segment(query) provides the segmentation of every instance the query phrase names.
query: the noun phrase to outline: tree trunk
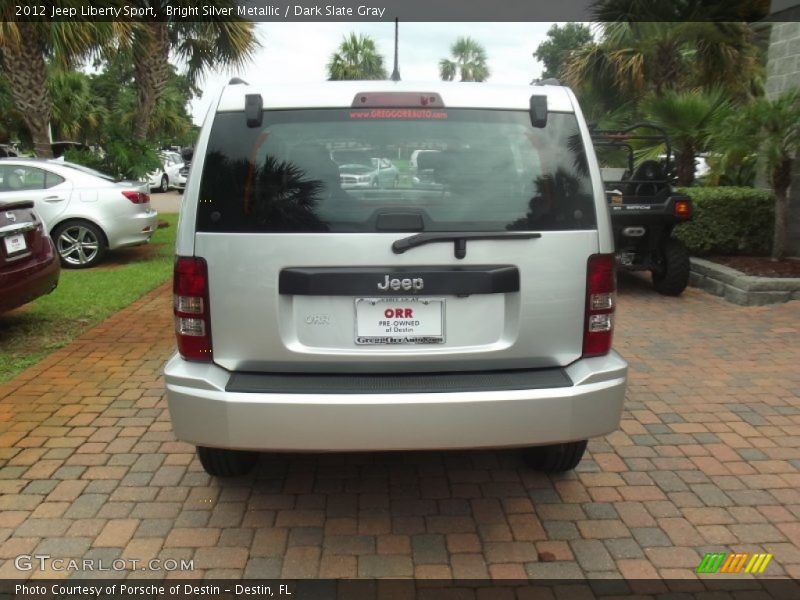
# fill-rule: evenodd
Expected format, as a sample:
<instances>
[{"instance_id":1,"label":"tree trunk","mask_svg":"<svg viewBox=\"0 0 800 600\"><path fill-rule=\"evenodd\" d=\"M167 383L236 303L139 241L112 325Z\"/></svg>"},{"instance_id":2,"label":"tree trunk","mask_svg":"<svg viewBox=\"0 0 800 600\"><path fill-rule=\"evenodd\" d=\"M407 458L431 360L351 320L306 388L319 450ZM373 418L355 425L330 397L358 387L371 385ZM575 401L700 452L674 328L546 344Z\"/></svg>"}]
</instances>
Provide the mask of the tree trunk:
<instances>
[{"instance_id":1,"label":"tree trunk","mask_svg":"<svg viewBox=\"0 0 800 600\"><path fill-rule=\"evenodd\" d=\"M785 254L787 235L788 211L788 191L791 183L792 159L783 159L775 168L772 173L772 180L775 197L775 207L774 236L772 250L772 260L782 260Z\"/></svg>"},{"instance_id":2,"label":"tree trunk","mask_svg":"<svg viewBox=\"0 0 800 600\"><path fill-rule=\"evenodd\" d=\"M691 186L694 181L695 165L695 157L693 147L687 146L676 155L676 172L678 185L686 187Z\"/></svg>"},{"instance_id":3,"label":"tree trunk","mask_svg":"<svg viewBox=\"0 0 800 600\"><path fill-rule=\"evenodd\" d=\"M8 80L15 105L30 133L37 156L43 158L53 158L49 135L50 103L45 59L42 24L19 22L18 26L20 30L20 44L4 46L0 55L0 64Z\"/></svg>"},{"instance_id":4,"label":"tree trunk","mask_svg":"<svg viewBox=\"0 0 800 600\"><path fill-rule=\"evenodd\" d=\"M137 89L138 101L136 119L134 130L134 139L141 141L146 140L150 124L158 102L162 95L168 81L169 73L169 40L167 24L160 22L139 24L144 28L140 34L136 36L135 44L140 47L134 47L134 73Z\"/></svg>"}]
</instances>

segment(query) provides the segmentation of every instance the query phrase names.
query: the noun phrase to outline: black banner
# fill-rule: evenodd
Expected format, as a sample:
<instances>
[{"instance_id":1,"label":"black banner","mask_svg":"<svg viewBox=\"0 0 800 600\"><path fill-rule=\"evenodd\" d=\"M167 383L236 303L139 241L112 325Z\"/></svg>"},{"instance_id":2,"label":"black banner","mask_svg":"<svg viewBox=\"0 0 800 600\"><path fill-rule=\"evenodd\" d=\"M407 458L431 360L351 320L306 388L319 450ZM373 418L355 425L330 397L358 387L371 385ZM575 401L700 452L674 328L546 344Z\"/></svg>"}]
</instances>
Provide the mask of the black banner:
<instances>
[{"instance_id":1,"label":"black banner","mask_svg":"<svg viewBox=\"0 0 800 600\"><path fill-rule=\"evenodd\" d=\"M244 20L258 22L279 22L284 21L319 22L391 21L396 18L408 22L513 22L592 21L601 5L612 2L617 9L631 5L631 20L650 21L710 20L715 21L789 21L797 19L800 8L797 0L759 0L744 14L732 11L724 1L717 2L711 15L706 7L696 18L690 3L674 3L661 0L610 0L606 2L591 0L562 0L558 2L547 0L495 0L488 2L481 0L161 0L147 2L138 0L60 0L56 2L41 0L3 0L0 10L5 21L165 21Z\"/></svg>"}]
</instances>

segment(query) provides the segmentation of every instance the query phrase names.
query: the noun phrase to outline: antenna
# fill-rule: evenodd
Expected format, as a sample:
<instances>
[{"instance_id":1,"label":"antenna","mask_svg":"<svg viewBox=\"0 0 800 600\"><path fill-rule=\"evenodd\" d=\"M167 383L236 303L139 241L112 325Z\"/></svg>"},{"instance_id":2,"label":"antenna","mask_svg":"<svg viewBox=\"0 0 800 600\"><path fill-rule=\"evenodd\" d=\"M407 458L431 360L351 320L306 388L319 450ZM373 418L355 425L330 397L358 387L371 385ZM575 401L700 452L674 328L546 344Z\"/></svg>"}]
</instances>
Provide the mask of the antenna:
<instances>
[{"instance_id":1,"label":"antenna","mask_svg":"<svg viewBox=\"0 0 800 600\"><path fill-rule=\"evenodd\" d=\"M396 82L401 80L398 65L398 31L399 27L398 22L398 18L395 18L395 38L394 61L394 68L392 73L390 79Z\"/></svg>"}]
</instances>

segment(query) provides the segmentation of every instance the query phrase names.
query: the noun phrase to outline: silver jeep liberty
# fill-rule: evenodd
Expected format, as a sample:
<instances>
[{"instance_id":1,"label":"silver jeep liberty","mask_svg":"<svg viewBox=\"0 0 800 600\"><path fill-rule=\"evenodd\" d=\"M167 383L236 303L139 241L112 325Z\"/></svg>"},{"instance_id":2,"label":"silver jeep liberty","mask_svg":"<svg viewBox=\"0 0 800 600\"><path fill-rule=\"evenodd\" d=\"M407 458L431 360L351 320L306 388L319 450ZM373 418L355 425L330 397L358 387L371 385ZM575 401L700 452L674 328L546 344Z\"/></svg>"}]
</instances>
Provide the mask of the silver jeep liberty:
<instances>
[{"instance_id":1,"label":"silver jeep liberty","mask_svg":"<svg viewBox=\"0 0 800 600\"><path fill-rule=\"evenodd\" d=\"M174 279L174 312L178 351L165 366L166 394L176 437L196 445L204 469L217 476L245 474L255 463L258 451L355 451L521 447L530 466L547 471L572 470L582 458L588 438L606 434L619 427L628 365L611 347L616 302L612 231L600 173L583 115L570 89L557 86L495 86L484 83L401 83L373 81L255 88L239 82L226 86L206 119L195 152L179 222Z\"/></svg>"}]
</instances>

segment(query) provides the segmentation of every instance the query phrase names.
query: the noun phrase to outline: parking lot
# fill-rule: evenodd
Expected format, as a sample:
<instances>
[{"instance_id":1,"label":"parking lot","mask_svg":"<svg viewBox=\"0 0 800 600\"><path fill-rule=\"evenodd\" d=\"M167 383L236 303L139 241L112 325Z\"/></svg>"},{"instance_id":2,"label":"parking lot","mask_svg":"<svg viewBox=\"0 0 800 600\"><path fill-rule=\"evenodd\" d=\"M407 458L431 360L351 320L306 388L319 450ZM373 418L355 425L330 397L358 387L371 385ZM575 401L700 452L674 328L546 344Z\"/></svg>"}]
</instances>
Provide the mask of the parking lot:
<instances>
[{"instance_id":1,"label":"parking lot","mask_svg":"<svg viewBox=\"0 0 800 600\"><path fill-rule=\"evenodd\" d=\"M173 350L170 284L165 284L0 388L0 574L3 578L66 577L74 573L36 564L22 572L14 566L18 555L47 554L55 558L191 560L192 570L121 570L111 575L135 577L397 577L467 578L692 577L706 552L773 553L764 576L800 576L800 320L800 302L752 308L736 306L691 288L679 299L656 295L642 279L624 277L622 281L616 347L629 360L631 369L626 406L620 431L590 442L587 458L574 473L552 477L525 471L516 451L502 451L263 456L255 474L241 479L214 482L203 472L190 447L173 439L161 379L162 366Z\"/></svg>"}]
</instances>

